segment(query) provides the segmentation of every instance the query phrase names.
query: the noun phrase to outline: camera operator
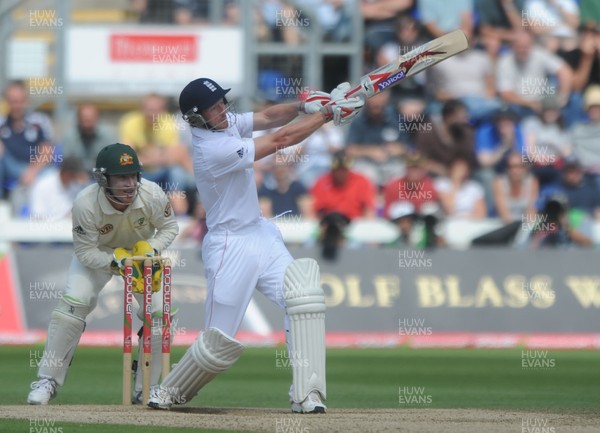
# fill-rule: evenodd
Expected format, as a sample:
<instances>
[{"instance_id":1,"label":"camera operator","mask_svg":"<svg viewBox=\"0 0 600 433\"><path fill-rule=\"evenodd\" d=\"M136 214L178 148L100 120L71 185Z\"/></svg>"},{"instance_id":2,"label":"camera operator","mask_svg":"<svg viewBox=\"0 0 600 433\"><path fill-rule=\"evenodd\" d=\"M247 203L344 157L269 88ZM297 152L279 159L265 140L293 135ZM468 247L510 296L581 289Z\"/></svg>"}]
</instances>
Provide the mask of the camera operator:
<instances>
[{"instance_id":1,"label":"camera operator","mask_svg":"<svg viewBox=\"0 0 600 433\"><path fill-rule=\"evenodd\" d=\"M536 218L536 222L531 232L530 245L535 248L552 248L589 247L594 246L591 235L592 229L591 220L588 215L584 211L577 209L569 209L567 198L564 194L554 194L547 199L542 209Z\"/></svg>"}]
</instances>

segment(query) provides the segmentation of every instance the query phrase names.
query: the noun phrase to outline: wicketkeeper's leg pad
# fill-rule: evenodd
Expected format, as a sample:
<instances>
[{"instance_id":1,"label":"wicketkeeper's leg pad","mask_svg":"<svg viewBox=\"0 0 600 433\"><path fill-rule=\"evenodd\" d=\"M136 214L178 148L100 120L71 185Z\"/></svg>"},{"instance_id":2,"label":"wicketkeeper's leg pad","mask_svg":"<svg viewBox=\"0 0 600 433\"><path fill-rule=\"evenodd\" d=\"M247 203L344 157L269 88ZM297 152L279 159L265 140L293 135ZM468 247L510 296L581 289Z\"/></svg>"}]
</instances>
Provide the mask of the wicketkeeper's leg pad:
<instances>
[{"instance_id":1,"label":"wicketkeeper's leg pad","mask_svg":"<svg viewBox=\"0 0 600 433\"><path fill-rule=\"evenodd\" d=\"M320 275L318 263L314 259L305 258L294 260L286 269L284 280L286 310L289 318L291 347L287 346L292 368L293 382L293 393L292 398L294 402L300 403L306 399L310 392L318 390L322 399L326 398L325 332L325 296L320 284Z\"/></svg>"},{"instance_id":2,"label":"wicketkeeper's leg pad","mask_svg":"<svg viewBox=\"0 0 600 433\"><path fill-rule=\"evenodd\" d=\"M64 385L68 369L70 365L81 336L85 328L85 319L93 308L89 306L78 304L73 301L66 301L64 298L59 300L58 304L51 314L51 318L48 329L48 335L43 355L39 366L38 377L43 378L52 378L60 386Z\"/></svg>"},{"instance_id":3,"label":"wicketkeeper's leg pad","mask_svg":"<svg viewBox=\"0 0 600 433\"><path fill-rule=\"evenodd\" d=\"M230 368L239 358L245 347L236 340L216 328L210 328L200 334L200 335L161 384L161 388L170 394L174 404L185 404L197 395L198 391L213 379L220 373Z\"/></svg>"}]
</instances>

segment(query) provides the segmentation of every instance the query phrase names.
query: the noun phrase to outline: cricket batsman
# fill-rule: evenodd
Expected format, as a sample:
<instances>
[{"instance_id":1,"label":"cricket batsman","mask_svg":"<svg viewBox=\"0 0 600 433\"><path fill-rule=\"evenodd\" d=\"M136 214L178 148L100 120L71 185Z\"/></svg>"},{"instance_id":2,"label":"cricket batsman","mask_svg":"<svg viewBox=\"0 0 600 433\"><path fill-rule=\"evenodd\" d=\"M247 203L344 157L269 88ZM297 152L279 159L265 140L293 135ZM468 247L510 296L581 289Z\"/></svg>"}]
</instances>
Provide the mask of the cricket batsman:
<instances>
[{"instance_id":1,"label":"cricket batsman","mask_svg":"<svg viewBox=\"0 0 600 433\"><path fill-rule=\"evenodd\" d=\"M195 178L201 201L206 209L208 232L201 247L207 282L204 329L160 386L152 387L148 404L151 408L168 409L173 404L186 404L211 380L234 364L245 348L235 337L255 288L285 311L286 340L292 368L292 385L289 393L292 411L299 413L325 413L326 407L323 401L326 397L325 358L324 293L320 285L319 267L315 260L306 258L294 260L288 251L276 226L260 214L253 168L254 162L305 139L331 119L337 125L348 124L364 105L363 97L343 98L351 86L346 82L329 93L311 92L305 101L271 106L257 113L233 114L225 95L230 91L209 78L199 78L189 83L180 94L179 104L184 120L191 126ZM252 140L252 131L279 128L273 133ZM292 122L300 112L307 114Z\"/></svg>"},{"instance_id":2,"label":"cricket batsman","mask_svg":"<svg viewBox=\"0 0 600 433\"><path fill-rule=\"evenodd\" d=\"M32 383L27 402L34 405L45 405L56 396L58 387L63 385L76 348L86 325L86 318L95 308L99 293L114 275L123 275L125 259L130 255L153 256L169 246L178 233L178 225L167 197L158 185L141 178L142 167L134 150L128 145L116 143L104 147L97 156L94 172L96 183L87 187L78 194L74 202L72 214L74 255L69 268L65 292L51 315L46 345L38 372L38 380ZM162 296L157 292L161 289L162 277L162 264L153 266L153 293L152 306L153 314L162 317ZM161 366L161 334L152 334L152 362L151 383L158 383ZM133 271L133 289L138 305L142 305L143 281L142 263L135 263ZM133 403L141 403L142 383L141 372L135 376ZM143 313L139 308L137 313L141 320Z\"/></svg>"}]
</instances>

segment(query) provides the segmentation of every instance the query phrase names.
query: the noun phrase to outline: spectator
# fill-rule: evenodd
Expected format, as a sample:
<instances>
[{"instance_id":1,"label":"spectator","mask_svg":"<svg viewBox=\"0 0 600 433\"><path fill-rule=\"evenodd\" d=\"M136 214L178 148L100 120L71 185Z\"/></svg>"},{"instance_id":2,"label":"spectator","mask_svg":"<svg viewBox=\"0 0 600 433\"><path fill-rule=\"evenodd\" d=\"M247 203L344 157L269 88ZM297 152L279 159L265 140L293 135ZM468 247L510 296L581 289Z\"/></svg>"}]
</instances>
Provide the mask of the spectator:
<instances>
[{"instance_id":1,"label":"spectator","mask_svg":"<svg viewBox=\"0 0 600 433\"><path fill-rule=\"evenodd\" d=\"M259 200L263 201L260 208L270 210L263 216L268 217L283 215L289 213L293 216L299 216L310 217L312 213L311 204L311 198L306 188L298 181L294 179L294 168L292 164L286 160L278 161L281 155L286 155L283 150L275 153L275 163L272 170L272 173L275 184L273 188L269 188L263 185L258 191Z\"/></svg>"},{"instance_id":2,"label":"spectator","mask_svg":"<svg viewBox=\"0 0 600 433\"><path fill-rule=\"evenodd\" d=\"M77 107L77 119L76 124L66 131L62 142L65 156L73 156L81 159L86 169L91 172L95 165L96 158L100 150L105 146L116 141L116 135L113 130L106 125L100 122L100 113L97 106L92 103L83 103Z\"/></svg>"},{"instance_id":3,"label":"spectator","mask_svg":"<svg viewBox=\"0 0 600 433\"><path fill-rule=\"evenodd\" d=\"M466 106L462 102L455 100L448 100L442 108L442 116L439 122L434 116L426 123L426 127L419 130L415 138L417 149L427 160L426 167L430 173L441 176L446 176L453 160L458 156L466 158L473 170L477 167L477 161L475 157L474 133L472 128L469 124L470 120Z\"/></svg>"},{"instance_id":4,"label":"spectator","mask_svg":"<svg viewBox=\"0 0 600 433\"><path fill-rule=\"evenodd\" d=\"M357 218L373 218L375 214L375 189L373 184L364 176L350 169L350 160L344 152L340 151L335 154L333 158L330 172L320 177L310 191L313 198L313 209L318 218L322 218L333 212L341 213L350 221Z\"/></svg>"},{"instance_id":5,"label":"spectator","mask_svg":"<svg viewBox=\"0 0 600 433\"><path fill-rule=\"evenodd\" d=\"M515 35L522 25L522 12L525 0L476 0L475 6L477 14L479 18L478 22L480 27L480 32L483 37L497 39L502 43L511 42Z\"/></svg>"},{"instance_id":6,"label":"spectator","mask_svg":"<svg viewBox=\"0 0 600 433\"><path fill-rule=\"evenodd\" d=\"M54 130L51 119L45 113L29 110L29 104L28 91L22 81L13 81L8 83L4 90L4 96L7 106L7 116L0 115L0 124L4 124L8 117L12 117L19 118L24 117L29 124L36 124L41 128L46 140L52 144L54 139Z\"/></svg>"},{"instance_id":7,"label":"spectator","mask_svg":"<svg viewBox=\"0 0 600 433\"><path fill-rule=\"evenodd\" d=\"M340 151L335 154L332 161L331 171L318 179L311 190L314 212L320 220L320 230L319 241L322 247L322 257L333 261L337 256L338 249L344 240L343 233L344 228L353 220L359 218L373 218L375 214L375 189L373 184L364 176L349 169L350 161L344 152Z\"/></svg>"},{"instance_id":8,"label":"spectator","mask_svg":"<svg viewBox=\"0 0 600 433\"><path fill-rule=\"evenodd\" d=\"M473 0L456 0L450 1L428 0L417 0L417 6L421 22L433 39L439 37L449 32L460 28L470 39L473 35L474 15L474 9Z\"/></svg>"},{"instance_id":9,"label":"spectator","mask_svg":"<svg viewBox=\"0 0 600 433\"><path fill-rule=\"evenodd\" d=\"M382 92L368 99L362 112L354 119L349 128L346 140L346 149L348 156L355 161L354 169L368 177L375 184L381 186L388 182L394 175L405 170L400 156L405 152L405 145L399 131L397 114L390 102L390 92Z\"/></svg>"},{"instance_id":10,"label":"spectator","mask_svg":"<svg viewBox=\"0 0 600 433\"><path fill-rule=\"evenodd\" d=\"M584 118L582 96L584 89L593 84L600 84L600 28L587 26L581 28L579 44L571 49L558 50L557 54L573 69L572 91L567 109L567 115L566 122L568 127Z\"/></svg>"},{"instance_id":11,"label":"spectator","mask_svg":"<svg viewBox=\"0 0 600 433\"><path fill-rule=\"evenodd\" d=\"M408 151L417 152L417 137L420 132L430 130L430 125L427 120L425 112L425 103L424 99L417 99L403 98L397 103L399 121L398 126L400 134L403 142L406 142L406 150Z\"/></svg>"},{"instance_id":12,"label":"spectator","mask_svg":"<svg viewBox=\"0 0 600 433\"><path fill-rule=\"evenodd\" d=\"M554 97L549 97L542 100L542 110L540 114L526 118L522 123L522 128L525 140L524 152L521 159L530 165L533 173L542 186L558 181L560 177L560 168L564 159L572 152L569 134L565 127L559 105Z\"/></svg>"},{"instance_id":13,"label":"spectator","mask_svg":"<svg viewBox=\"0 0 600 433\"><path fill-rule=\"evenodd\" d=\"M317 130L307 139L298 145L299 151L296 168L299 178L305 188L310 189L313 185L316 179L328 171L331 166L332 158L333 154L343 149L344 145L344 139L342 131L338 128L334 127L332 123L327 123Z\"/></svg>"},{"instance_id":14,"label":"spectator","mask_svg":"<svg viewBox=\"0 0 600 433\"><path fill-rule=\"evenodd\" d=\"M437 202L438 198L433 181L428 175L425 166L425 161L421 154L416 153L412 153L406 156L406 175L391 181L386 185L383 192L384 200L384 217L392 219L390 208L393 203L400 202L411 203L415 214L420 214L424 203Z\"/></svg>"},{"instance_id":15,"label":"spectator","mask_svg":"<svg viewBox=\"0 0 600 433\"><path fill-rule=\"evenodd\" d=\"M261 22L264 22L269 30L269 40L275 42L283 42L288 45L297 45L302 41L303 36L300 30L309 25L309 21L307 17L303 15L301 10L296 10L289 0L262 0L260 3L260 10Z\"/></svg>"},{"instance_id":16,"label":"spectator","mask_svg":"<svg viewBox=\"0 0 600 433\"><path fill-rule=\"evenodd\" d=\"M533 36L526 32L519 32L515 37L512 43L512 51L501 55L497 65L496 77L497 83L497 90L501 98L507 103L512 105L518 112L520 118L541 111L541 102L546 96L558 94L561 108L567 104L570 94L573 74L569 66L556 55L550 53L534 44ZM550 75L558 80L558 90L554 82L550 80Z\"/></svg>"},{"instance_id":17,"label":"spectator","mask_svg":"<svg viewBox=\"0 0 600 433\"><path fill-rule=\"evenodd\" d=\"M142 176L151 181L158 183L167 193L173 206L176 215L186 213L189 205L187 198L191 196L194 191L193 170L188 148L180 143L178 129L174 116L166 111L166 101L162 96L155 94L148 94L143 98L141 110L127 113L121 118L119 125L119 134L121 142L129 145L135 149L144 168Z\"/></svg>"},{"instance_id":18,"label":"spectator","mask_svg":"<svg viewBox=\"0 0 600 433\"><path fill-rule=\"evenodd\" d=\"M181 231L179 235L175 240L177 247L184 247L188 246L197 249L200 247L200 251L204 238L208 232L208 228L206 222L206 211L205 209L199 200L195 200L194 210L193 213L188 221L182 224L183 229Z\"/></svg>"},{"instance_id":19,"label":"spectator","mask_svg":"<svg viewBox=\"0 0 600 433\"><path fill-rule=\"evenodd\" d=\"M504 107L495 114L492 122L485 123L478 128L476 132L476 153L479 166L475 176L484 187L487 204L488 209L493 210L493 205L492 182L497 174L504 173L506 166L506 158L509 153L514 152L524 155L524 136L517 116L510 108Z\"/></svg>"},{"instance_id":20,"label":"spectator","mask_svg":"<svg viewBox=\"0 0 600 433\"><path fill-rule=\"evenodd\" d=\"M600 189L593 179L585 175L581 162L575 157L569 157L565 162L563 168L561 181L556 184L550 185L541 190L537 205L541 209L551 196L558 194L565 196L570 209L580 210L592 218L600 218Z\"/></svg>"},{"instance_id":21,"label":"spectator","mask_svg":"<svg viewBox=\"0 0 600 433\"><path fill-rule=\"evenodd\" d=\"M22 83L16 82L10 84L5 88L4 95L8 108L7 116L0 120L0 198L8 198L9 192L18 188L20 192L13 196L13 205L16 211L21 212L18 208L27 188L29 188L41 170L46 166L62 158L62 155L55 155L55 150L45 133L47 129L43 125L45 117L37 113L29 112L27 94Z\"/></svg>"},{"instance_id":22,"label":"spectator","mask_svg":"<svg viewBox=\"0 0 600 433\"><path fill-rule=\"evenodd\" d=\"M376 53L375 62L375 67L380 67L397 60L398 56L406 53L422 45L427 41L422 33L422 29L418 21L414 17L407 13L400 14L395 22L395 40L386 43L380 47ZM392 94L392 99L396 101L410 99L424 99L425 74L419 74L404 79L389 90Z\"/></svg>"},{"instance_id":23,"label":"spectator","mask_svg":"<svg viewBox=\"0 0 600 433\"><path fill-rule=\"evenodd\" d=\"M486 119L501 106L500 102L496 97L494 70L492 60L485 50L473 48L450 58L427 70L427 87L433 100L429 106L434 108L427 111L437 114L440 110L442 104L452 99L457 99L464 103L468 110L471 120L476 123ZM476 45L475 41L471 41L471 45Z\"/></svg>"},{"instance_id":24,"label":"spectator","mask_svg":"<svg viewBox=\"0 0 600 433\"><path fill-rule=\"evenodd\" d=\"M64 158L59 169L52 168L46 171L35 180L31 188L29 205L30 217L40 221L54 221L69 218L75 197L89 182L89 176L83 161L79 157L70 156Z\"/></svg>"},{"instance_id":25,"label":"spectator","mask_svg":"<svg viewBox=\"0 0 600 433\"><path fill-rule=\"evenodd\" d=\"M578 47L572 51L564 51L561 53L572 67L575 72L573 88L578 91L581 91L588 86L592 84L600 84L600 25L594 26L588 25L581 27L580 34L580 39Z\"/></svg>"},{"instance_id":26,"label":"spectator","mask_svg":"<svg viewBox=\"0 0 600 433\"><path fill-rule=\"evenodd\" d=\"M435 186L437 192L445 215L452 218L471 219L476 220L486 218L487 212L483 187L477 182L470 179L470 168L468 160L462 157L458 157L453 160L450 168L448 177L441 177L436 179Z\"/></svg>"},{"instance_id":27,"label":"spectator","mask_svg":"<svg viewBox=\"0 0 600 433\"><path fill-rule=\"evenodd\" d=\"M596 0L580 0L580 21L583 26L587 28L593 28L600 29L600 3Z\"/></svg>"},{"instance_id":28,"label":"spectator","mask_svg":"<svg viewBox=\"0 0 600 433\"><path fill-rule=\"evenodd\" d=\"M176 24L185 25L201 23L205 24L209 22L210 12L210 0L172 0L173 6L173 19Z\"/></svg>"},{"instance_id":29,"label":"spectator","mask_svg":"<svg viewBox=\"0 0 600 433\"><path fill-rule=\"evenodd\" d=\"M211 3L215 4L209 0L171 0L172 5L167 9L171 11L173 23L180 25L201 24L211 24L211 12ZM237 25L239 22L239 6L235 0L223 0L222 16L215 17L219 20L212 24L222 24Z\"/></svg>"},{"instance_id":30,"label":"spectator","mask_svg":"<svg viewBox=\"0 0 600 433\"><path fill-rule=\"evenodd\" d=\"M301 8L307 8L311 10L312 14L319 22L319 24L324 33L324 40L330 42L345 42L350 39L352 32L352 20L350 10L352 0L296 0L296 4Z\"/></svg>"},{"instance_id":31,"label":"spectator","mask_svg":"<svg viewBox=\"0 0 600 433\"><path fill-rule=\"evenodd\" d=\"M398 14L410 11L414 5L414 0L360 0L360 12L365 22L365 26L364 35L367 54L373 56L383 44L394 41L394 21Z\"/></svg>"},{"instance_id":32,"label":"spectator","mask_svg":"<svg viewBox=\"0 0 600 433\"><path fill-rule=\"evenodd\" d=\"M600 85L592 85L586 91L584 95L584 104L589 121L577 124L573 127L571 135L574 154L583 165L586 172L595 178L596 183L600 188L600 148L599 144L600 130Z\"/></svg>"},{"instance_id":33,"label":"spectator","mask_svg":"<svg viewBox=\"0 0 600 433\"><path fill-rule=\"evenodd\" d=\"M574 37L579 23L579 8L576 0L525 0L524 8L522 13L524 26L529 27L534 34L548 36L555 38L563 38Z\"/></svg>"},{"instance_id":34,"label":"spectator","mask_svg":"<svg viewBox=\"0 0 600 433\"><path fill-rule=\"evenodd\" d=\"M175 0L130 0L130 8L138 17L140 23L147 24L171 24L174 22Z\"/></svg>"},{"instance_id":35,"label":"spectator","mask_svg":"<svg viewBox=\"0 0 600 433\"><path fill-rule=\"evenodd\" d=\"M521 154L512 151L507 158L507 169L506 173L499 175L494 179L493 186L493 197L496 211L499 217L506 225L516 221L532 221L536 212L536 202L539 190L539 186L535 177L528 172L527 167L522 161Z\"/></svg>"}]
</instances>

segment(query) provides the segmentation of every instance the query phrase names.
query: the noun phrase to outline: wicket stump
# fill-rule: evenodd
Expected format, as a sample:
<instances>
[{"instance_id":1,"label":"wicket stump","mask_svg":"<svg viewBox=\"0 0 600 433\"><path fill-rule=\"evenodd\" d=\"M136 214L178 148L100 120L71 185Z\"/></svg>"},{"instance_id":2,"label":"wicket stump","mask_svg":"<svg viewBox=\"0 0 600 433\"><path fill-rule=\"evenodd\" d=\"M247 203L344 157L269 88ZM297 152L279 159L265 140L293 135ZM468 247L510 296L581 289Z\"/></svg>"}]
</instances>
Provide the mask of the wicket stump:
<instances>
[{"instance_id":1,"label":"wicket stump","mask_svg":"<svg viewBox=\"0 0 600 433\"><path fill-rule=\"evenodd\" d=\"M133 261L143 261L143 269L144 285L142 310L143 314L142 353L142 365L138 367L142 376L142 400L144 405L148 403L150 389L152 348L151 340L152 332L152 265L154 261L161 261L163 265L162 286L163 299L161 336L162 356L162 380L169 373L170 365L170 355L171 337L170 332L171 316L171 263L168 258L159 256L152 257L135 256L126 258L124 272L124 315L123 338L123 405L131 405L132 401L131 387L132 383L132 354L133 284Z\"/></svg>"}]
</instances>

